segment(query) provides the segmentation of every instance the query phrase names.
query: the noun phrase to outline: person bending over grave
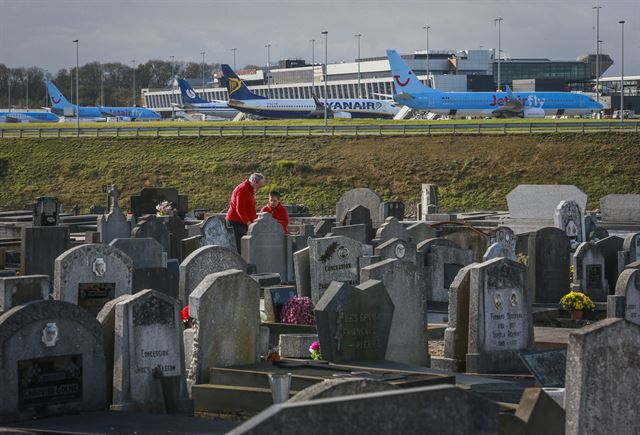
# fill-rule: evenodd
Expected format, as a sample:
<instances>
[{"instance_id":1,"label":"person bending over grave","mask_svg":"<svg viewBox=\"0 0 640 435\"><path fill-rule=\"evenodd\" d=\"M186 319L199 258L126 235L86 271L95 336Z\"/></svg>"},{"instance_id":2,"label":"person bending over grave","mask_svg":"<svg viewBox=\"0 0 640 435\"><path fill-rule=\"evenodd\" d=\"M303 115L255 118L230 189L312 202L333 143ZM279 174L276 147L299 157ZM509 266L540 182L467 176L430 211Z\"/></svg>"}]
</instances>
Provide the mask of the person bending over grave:
<instances>
[{"instance_id":1,"label":"person bending over grave","mask_svg":"<svg viewBox=\"0 0 640 435\"><path fill-rule=\"evenodd\" d=\"M267 204L261 209L261 213L262 212L270 213L274 219L276 219L282 226L284 230L284 234L288 234L288 226L289 218L288 213L286 209L280 201L281 197L280 193L276 191L271 191L269 194L269 200Z\"/></svg>"},{"instance_id":2,"label":"person bending over grave","mask_svg":"<svg viewBox=\"0 0 640 435\"><path fill-rule=\"evenodd\" d=\"M267 183L264 175L257 173L253 173L249 178L235 187L230 197L229 209L226 215L226 219L234 231L238 253L241 253L241 242L242 236L246 235L248 230L248 225L252 223L257 217L256 210L255 191L263 187Z\"/></svg>"}]
</instances>

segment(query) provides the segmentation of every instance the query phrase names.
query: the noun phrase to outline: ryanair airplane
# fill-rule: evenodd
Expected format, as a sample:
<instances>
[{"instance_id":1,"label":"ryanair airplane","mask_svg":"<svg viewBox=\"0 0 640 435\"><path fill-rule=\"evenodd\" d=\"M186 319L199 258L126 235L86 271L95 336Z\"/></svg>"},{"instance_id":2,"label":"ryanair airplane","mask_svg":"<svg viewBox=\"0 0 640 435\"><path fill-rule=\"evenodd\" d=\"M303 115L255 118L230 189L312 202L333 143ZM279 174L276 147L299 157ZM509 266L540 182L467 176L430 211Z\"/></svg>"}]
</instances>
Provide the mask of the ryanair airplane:
<instances>
[{"instance_id":1,"label":"ryanair airplane","mask_svg":"<svg viewBox=\"0 0 640 435\"><path fill-rule=\"evenodd\" d=\"M187 81L179 77L177 80L180 88L182 101L183 102L182 109L217 117L233 119L240 111L230 107L226 101L216 100L208 101L200 97Z\"/></svg>"},{"instance_id":2,"label":"ryanair airplane","mask_svg":"<svg viewBox=\"0 0 640 435\"><path fill-rule=\"evenodd\" d=\"M507 85L507 92L442 92L424 85L395 50L387 50L388 57L395 90L393 99L400 104L419 110L426 110L437 114L452 116L477 116L535 118L542 118L546 116L563 115L570 116L588 114L602 110L604 106L587 95L567 92L518 92L514 94Z\"/></svg>"},{"instance_id":3,"label":"ryanair airplane","mask_svg":"<svg viewBox=\"0 0 640 435\"><path fill-rule=\"evenodd\" d=\"M227 64L223 64L222 69L224 78L229 94L229 106L244 112L268 118L322 118L324 114L324 105L322 99L272 99L253 94L244 83ZM327 99L327 111L330 116L337 118L393 118L400 110L397 104L393 101L370 99Z\"/></svg>"}]
</instances>

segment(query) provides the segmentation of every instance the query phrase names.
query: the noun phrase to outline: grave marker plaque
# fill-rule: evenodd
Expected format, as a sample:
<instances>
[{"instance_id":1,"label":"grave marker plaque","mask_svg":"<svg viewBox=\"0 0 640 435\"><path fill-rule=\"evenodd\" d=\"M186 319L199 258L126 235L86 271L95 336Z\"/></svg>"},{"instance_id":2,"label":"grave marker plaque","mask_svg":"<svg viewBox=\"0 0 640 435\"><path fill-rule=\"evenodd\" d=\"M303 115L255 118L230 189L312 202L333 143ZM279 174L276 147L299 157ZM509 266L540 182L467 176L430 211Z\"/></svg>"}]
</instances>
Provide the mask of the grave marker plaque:
<instances>
[{"instance_id":1,"label":"grave marker plaque","mask_svg":"<svg viewBox=\"0 0 640 435\"><path fill-rule=\"evenodd\" d=\"M65 403L82 401L83 380L82 375L82 354L75 354L18 361L18 377L19 381L18 400L18 406L21 411L30 408L44 405L48 406Z\"/></svg>"},{"instance_id":2,"label":"grave marker plaque","mask_svg":"<svg viewBox=\"0 0 640 435\"><path fill-rule=\"evenodd\" d=\"M542 387L560 388L564 388L565 384L566 362L566 348L554 349L532 352L524 352L520 353L520 357L526 366L531 372Z\"/></svg>"}]
</instances>

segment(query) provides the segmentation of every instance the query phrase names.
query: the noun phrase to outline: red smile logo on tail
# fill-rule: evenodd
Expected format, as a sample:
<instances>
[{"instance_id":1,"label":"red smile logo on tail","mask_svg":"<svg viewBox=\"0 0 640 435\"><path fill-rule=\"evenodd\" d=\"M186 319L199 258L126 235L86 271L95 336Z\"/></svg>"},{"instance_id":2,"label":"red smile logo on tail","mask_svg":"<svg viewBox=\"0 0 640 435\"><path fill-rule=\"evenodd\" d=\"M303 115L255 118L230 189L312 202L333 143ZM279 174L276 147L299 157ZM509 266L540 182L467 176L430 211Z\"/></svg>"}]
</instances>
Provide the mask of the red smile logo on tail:
<instances>
[{"instance_id":1,"label":"red smile logo on tail","mask_svg":"<svg viewBox=\"0 0 640 435\"><path fill-rule=\"evenodd\" d=\"M398 75L394 75L393 77L395 81L400 87L404 87L409 83L410 79L410 77L406 77L408 78L403 82L400 81L400 76ZM409 74L411 74L410 72Z\"/></svg>"}]
</instances>

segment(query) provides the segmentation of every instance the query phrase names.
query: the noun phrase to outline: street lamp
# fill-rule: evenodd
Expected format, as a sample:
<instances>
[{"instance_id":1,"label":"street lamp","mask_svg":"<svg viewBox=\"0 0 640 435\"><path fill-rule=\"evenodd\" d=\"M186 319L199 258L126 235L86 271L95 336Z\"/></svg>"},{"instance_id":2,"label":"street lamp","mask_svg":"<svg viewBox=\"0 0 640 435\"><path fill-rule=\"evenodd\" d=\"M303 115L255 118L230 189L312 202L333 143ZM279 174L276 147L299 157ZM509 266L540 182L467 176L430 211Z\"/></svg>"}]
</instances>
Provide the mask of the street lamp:
<instances>
[{"instance_id":1,"label":"street lamp","mask_svg":"<svg viewBox=\"0 0 640 435\"><path fill-rule=\"evenodd\" d=\"M617 23L621 24L621 79L620 86L621 90L620 99L620 115L621 123L625 122L624 121L624 25L626 21L622 20Z\"/></svg>"},{"instance_id":2,"label":"street lamp","mask_svg":"<svg viewBox=\"0 0 640 435\"><path fill-rule=\"evenodd\" d=\"M267 97L271 99L270 88L270 49L271 45L270 43L265 45L265 48L267 48Z\"/></svg>"},{"instance_id":3,"label":"street lamp","mask_svg":"<svg viewBox=\"0 0 640 435\"><path fill-rule=\"evenodd\" d=\"M428 82L430 85L430 77L429 79L430 73L429 50L429 31L431 27L428 25L423 27L423 28L426 32L426 51L427 71Z\"/></svg>"},{"instance_id":4,"label":"street lamp","mask_svg":"<svg viewBox=\"0 0 640 435\"><path fill-rule=\"evenodd\" d=\"M599 103L600 94L599 87L599 77L600 73L599 69L600 53L600 49L599 28L599 13L602 6L595 6L591 9L595 9L597 13L596 38L597 43L596 50L596 99Z\"/></svg>"},{"instance_id":5,"label":"street lamp","mask_svg":"<svg viewBox=\"0 0 640 435\"><path fill-rule=\"evenodd\" d=\"M79 102L79 40L78 39L71 41L76 44L76 119L77 135L79 138L80 132L80 124L79 107L80 109Z\"/></svg>"},{"instance_id":6,"label":"street lamp","mask_svg":"<svg viewBox=\"0 0 640 435\"><path fill-rule=\"evenodd\" d=\"M496 24L497 21L498 31L498 81L497 79L498 85L498 91L500 91L501 85L501 68L500 70L501 55L502 51L501 50L501 23L503 20L502 16L498 18L494 19L494 28Z\"/></svg>"},{"instance_id":7,"label":"street lamp","mask_svg":"<svg viewBox=\"0 0 640 435\"><path fill-rule=\"evenodd\" d=\"M324 74L324 126L327 127L327 89L328 67L328 31L323 31L321 32L325 37L325 51Z\"/></svg>"},{"instance_id":8,"label":"street lamp","mask_svg":"<svg viewBox=\"0 0 640 435\"><path fill-rule=\"evenodd\" d=\"M312 63L311 61L312 67L312 80L311 95L312 99L315 93L315 43L316 39L310 39L309 42L311 42L312 50Z\"/></svg>"},{"instance_id":9,"label":"street lamp","mask_svg":"<svg viewBox=\"0 0 640 435\"><path fill-rule=\"evenodd\" d=\"M200 52L200 53L202 56L202 98L204 98L205 86L205 56L206 52L204 51Z\"/></svg>"},{"instance_id":10,"label":"street lamp","mask_svg":"<svg viewBox=\"0 0 640 435\"><path fill-rule=\"evenodd\" d=\"M172 96L171 101L172 115L172 119L175 120L175 102L176 104L175 97L174 89L175 87L174 64L175 56L171 55L173 56L170 56L171 60L171 92Z\"/></svg>"},{"instance_id":11,"label":"street lamp","mask_svg":"<svg viewBox=\"0 0 640 435\"><path fill-rule=\"evenodd\" d=\"M7 79L8 91L8 110L11 111L11 76L9 75Z\"/></svg>"},{"instance_id":12,"label":"street lamp","mask_svg":"<svg viewBox=\"0 0 640 435\"><path fill-rule=\"evenodd\" d=\"M234 72L236 69L236 54L237 48L232 48L231 50L233 53L233 66Z\"/></svg>"},{"instance_id":13,"label":"street lamp","mask_svg":"<svg viewBox=\"0 0 640 435\"><path fill-rule=\"evenodd\" d=\"M132 62L132 69L133 73L132 78L132 86L133 90L132 99L132 106L135 107L136 105L136 83L135 78L136 64L136 60L134 59L130 62Z\"/></svg>"},{"instance_id":14,"label":"street lamp","mask_svg":"<svg viewBox=\"0 0 640 435\"><path fill-rule=\"evenodd\" d=\"M29 75L27 71L25 74L26 98L26 109L28 112L29 108Z\"/></svg>"},{"instance_id":15,"label":"street lamp","mask_svg":"<svg viewBox=\"0 0 640 435\"><path fill-rule=\"evenodd\" d=\"M362 33L361 35L360 33L353 36L357 37L358 43L358 53L357 57L358 57L357 61L358 69L358 98L362 98L361 93L361 76L360 53L361 41Z\"/></svg>"},{"instance_id":16,"label":"street lamp","mask_svg":"<svg viewBox=\"0 0 640 435\"><path fill-rule=\"evenodd\" d=\"M104 107L104 67L101 63L100 65L101 72L100 83L100 101L101 107Z\"/></svg>"}]
</instances>

